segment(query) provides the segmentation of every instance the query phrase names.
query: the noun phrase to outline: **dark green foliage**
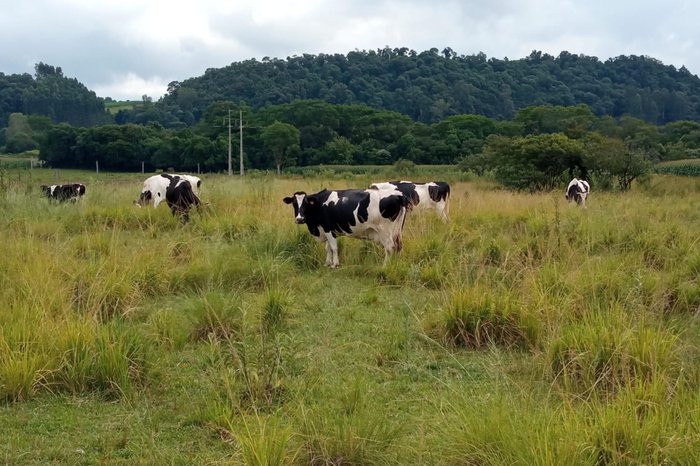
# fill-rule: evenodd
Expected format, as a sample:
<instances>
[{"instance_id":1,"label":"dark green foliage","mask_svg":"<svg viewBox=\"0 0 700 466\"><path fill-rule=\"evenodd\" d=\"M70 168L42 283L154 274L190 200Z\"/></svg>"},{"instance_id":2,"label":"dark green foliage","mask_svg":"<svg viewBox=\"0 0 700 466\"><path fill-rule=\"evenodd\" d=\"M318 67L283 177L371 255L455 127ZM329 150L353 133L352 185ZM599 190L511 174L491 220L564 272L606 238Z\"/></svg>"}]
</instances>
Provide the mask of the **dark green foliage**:
<instances>
[{"instance_id":1,"label":"dark green foliage","mask_svg":"<svg viewBox=\"0 0 700 466\"><path fill-rule=\"evenodd\" d=\"M583 161L584 149L581 143L563 134L559 133L532 135L520 138L507 138L500 136L493 136L488 138L484 152L488 166L494 170L496 178L506 186L519 189L537 190L554 188L560 181L561 175L566 172L570 174L585 172Z\"/></svg>"},{"instance_id":2,"label":"dark green foliage","mask_svg":"<svg viewBox=\"0 0 700 466\"><path fill-rule=\"evenodd\" d=\"M245 101L254 109L293 102L298 99L320 99L333 104L362 104L398 112L424 123L434 123L452 115L475 114L498 119L509 119L525 107L542 104L569 106L584 104L596 115L619 117L626 114L657 124L683 119L700 119L699 79L684 68L677 69L645 56L620 56L603 62L594 57L563 52L557 57L535 51L526 58L515 60L488 58L482 53L474 55L440 54L436 48L419 53L405 48L354 51L347 54L308 54L282 59L245 60L220 69L208 69L204 75L173 84L164 98L155 104L159 109L184 118L202 113L214 100Z\"/></svg>"},{"instance_id":3,"label":"dark green foliage","mask_svg":"<svg viewBox=\"0 0 700 466\"><path fill-rule=\"evenodd\" d=\"M40 62L35 67L35 79L27 74L6 76L0 72L0 127L6 126L8 118L11 113L37 114L50 117L53 122L58 123L65 122L78 126L88 126L107 123L111 121L111 117L105 112L104 100L88 89L74 78L68 78L64 76L61 67L54 67Z\"/></svg>"}]
</instances>

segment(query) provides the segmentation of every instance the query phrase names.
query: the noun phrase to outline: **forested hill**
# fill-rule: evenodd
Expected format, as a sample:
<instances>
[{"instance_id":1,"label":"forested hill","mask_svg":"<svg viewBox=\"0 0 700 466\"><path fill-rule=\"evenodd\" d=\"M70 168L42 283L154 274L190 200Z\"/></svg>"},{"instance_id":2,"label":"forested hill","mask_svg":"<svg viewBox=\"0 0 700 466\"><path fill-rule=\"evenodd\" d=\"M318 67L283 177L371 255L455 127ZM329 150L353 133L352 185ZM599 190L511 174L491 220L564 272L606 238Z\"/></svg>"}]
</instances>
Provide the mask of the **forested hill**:
<instances>
[{"instance_id":1,"label":"forested hill","mask_svg":"<svg viewBox=\"0 0 700 466\"><path fill-rule=\"evenodd\" d=\"M55 67L41 62L35 65L35 77L28 74L14 74L6 75L0 72L0 128L7 126L9 117L13 113L22 113L26 115L40 115L48 117L55 123L65 122L75 126L91 126L110 122L110 117L105 111L104 100L88 89L76 79L64 76L61 67Z\"/></svg>"},{"instance_id":2,"label":"forested hill","mask_svg":"<svg viewBox=\"0 0 700 466\"><path fill-rule=\"evenodd\" d=\"M534 50L527 58L515 60L487 58L483 53L468 56L458 55L449 48L440 51L434 48L420 53L404 48L386 48L375 51L354 51L347 54L293 56L286 59L245 60L217 69L208 69L203 76L170 83L167 94L157 103L159 110L188 124L198 120L205 108L212 102L220 100L243 102L255 109L300 99L319 99L338 104L362 103L377 108L399 111L417 121L431 123L456 114L477 114L500 119L511 119L518 110L528 106L546 104L567 106L585 103L597 114L616 117L626 114L658 125L677 120L700 120L700 79L683 67L678 69L646 56L622 56L602 62L594 57L561 52L557 58Z\"/></svg>"}]
</instances>

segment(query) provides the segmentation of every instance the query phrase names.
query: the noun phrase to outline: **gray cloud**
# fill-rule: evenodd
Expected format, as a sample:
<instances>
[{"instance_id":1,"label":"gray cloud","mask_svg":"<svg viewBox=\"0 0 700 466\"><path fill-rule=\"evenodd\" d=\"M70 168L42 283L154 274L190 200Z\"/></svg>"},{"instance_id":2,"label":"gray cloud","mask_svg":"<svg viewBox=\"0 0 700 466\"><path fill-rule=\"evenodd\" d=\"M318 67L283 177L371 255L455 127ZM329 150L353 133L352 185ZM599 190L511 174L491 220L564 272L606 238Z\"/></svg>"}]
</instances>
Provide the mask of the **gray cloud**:
<instances>
[{"instance_id":1,"label":"gray cloud","mask_svg":"<svg viewBox=\"0 0 700 466\"><path fill-rule=\"evenodd\" d=\"M75 77L99 95L122 99L138 99L145 94L158 99L164 92L168 82L202 75L205 70L252 58L284 58L305 53L346 53L355 49L366 50L389 47L407 47L420 52L428 49L450 47L459 54L469 55L484 52L488 57L518 59L537 49L556 56L562 51L595 56L603 60L621 55L649 55L677 68L684 66L694 73L700 73L700 33L692 23L700 12L700 4L686 0L661 2L546 0L435 0L431 1L365 0L354 1L308 0L301 1L259 0L255 3L229 0L203 0L190 4L160 0L103 0L34 0L16 4L11 13L0 17L0 71L4 73L33 73L34 64L40 61L62 68L65 75Z\"/></svg>"}]
</instances>

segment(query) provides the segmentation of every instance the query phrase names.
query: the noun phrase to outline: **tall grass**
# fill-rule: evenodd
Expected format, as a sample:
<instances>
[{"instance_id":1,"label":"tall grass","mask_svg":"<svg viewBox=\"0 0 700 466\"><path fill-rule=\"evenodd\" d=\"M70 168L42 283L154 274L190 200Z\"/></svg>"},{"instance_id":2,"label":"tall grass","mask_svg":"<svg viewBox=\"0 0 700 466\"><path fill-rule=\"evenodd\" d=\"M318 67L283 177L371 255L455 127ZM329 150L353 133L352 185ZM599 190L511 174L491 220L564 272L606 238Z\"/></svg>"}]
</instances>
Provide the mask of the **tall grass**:
<instances>
[{"instance_id":1,"label":"tall grass","mask_svg":"<svg viewBox=\"0 0 700 466\"><path fill-rule=\"evenodd\" d=\"M698 180L659 177L625 195L595 191L584 210L562 203L562 193L510 193L485 180L454 183L449 225L429 213L408 216L404 232L404 250L382 268L383 250L372 242L340 238L341 269L322 268L324 250L293 217L281 199L295 191L364 186L375 180L371 173L273 178L261 175L244 180L207 175L201 196L209 205L183 226L165 209L135 208L132 204L140 189L141 175L34 170L31 175L7 173L0 211L0 303L0 429L9 441L0 443L0 455L9 463L96 463L114 458L131 462L145 462L293 464L698 464L700 270ZM77 204L50 204L39 196L37 184L65 179L87 182L89 194ZM126 432L113 442L105 440L117 427Z\"/></svg>"},{"instance_id":2,"label":"tall grass","mask_svg":"<svg viewBox=\"0 0 700 466\"><path fill-rule=\"evenodd\" d=\"M681 363L679 338L674 333L654 325L647 324L644 320L631 324L625 315L613 309L608 315L595 314L584 318L578 323L565 326L556 337L552 339L548 346L544 363L547 368L548 376L555 384L572 393L585 398L615 396L622 388L629 386L659 383L671 390L676 386L685 382L682 376L684 369Z\"/></svg>"},{"instance_id":3,"label":"tall grass","mask_svg":"<svg viewBox=\"0 0 700 466\"><path fill-rule=\"evenodd\" d=\"M540 325L536 317L529 312L504 290L490 290L479 285L472 287L455 289L448 293L437 320L428 323L428 333L440 341L453 345L476 349L494 345L510 348L535 348L539 343Z\"/></svg>"}]
</instances>

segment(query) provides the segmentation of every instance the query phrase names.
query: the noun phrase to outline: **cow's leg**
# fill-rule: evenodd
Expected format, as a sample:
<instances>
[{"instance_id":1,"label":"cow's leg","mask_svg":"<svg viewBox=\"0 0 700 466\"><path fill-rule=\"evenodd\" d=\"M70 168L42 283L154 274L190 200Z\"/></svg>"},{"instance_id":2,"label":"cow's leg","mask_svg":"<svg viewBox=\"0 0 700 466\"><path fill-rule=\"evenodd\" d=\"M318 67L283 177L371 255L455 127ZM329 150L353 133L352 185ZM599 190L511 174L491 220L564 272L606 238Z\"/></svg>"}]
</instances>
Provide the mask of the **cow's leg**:
<instances>
[{"instance_id":1,"label":"cow's leg","mask_svg":"<svg viewBox=\"0 0 700 466\"><path fill-rule=\"evenodd\" d=\"M339 267L338 248L337 238L333 237L332 235L328 235L327 240L327 252L330 253L331 261L329 265L331 268L335 268ZM327 263L328 261L328 253L327 255Z\"/></svg>"},{"instance_id":2,"label":"cow's leg","mask_svg":"<svg viewBox=\"0 0 700 466\"><path fill-rule=\"evenodd\" d=\"M386 266L390 255L395 252L399 253L402 249L402 234L406 213L406 208L403 208L397 219L393 223L391 231L384 235L382 242L385 248L385 258L382 266Z\"/></svg>"},{"instance_id":3,"label":"cow's leg","mask_svg":"<svg viewBox=\"0 0 700 466\"><path fill-rule=\"evenodd\" d=\"M437 210L439 215L445 224L448 222L448 216L447 212L446 203L444 202L440 202L438 203L437 204Z\"/></svg>"},{"instance_id":4,"label":"cow's leg","mask_svg":"<svg viewBox=\"0 0 700 466\"><path fill-rule=\"evenodd\" d=\"M326 251L326 255L325 266L332 267L333 261L333 254L330 242L326 241L325 247Z\"/></svg>"}]
</instances>

